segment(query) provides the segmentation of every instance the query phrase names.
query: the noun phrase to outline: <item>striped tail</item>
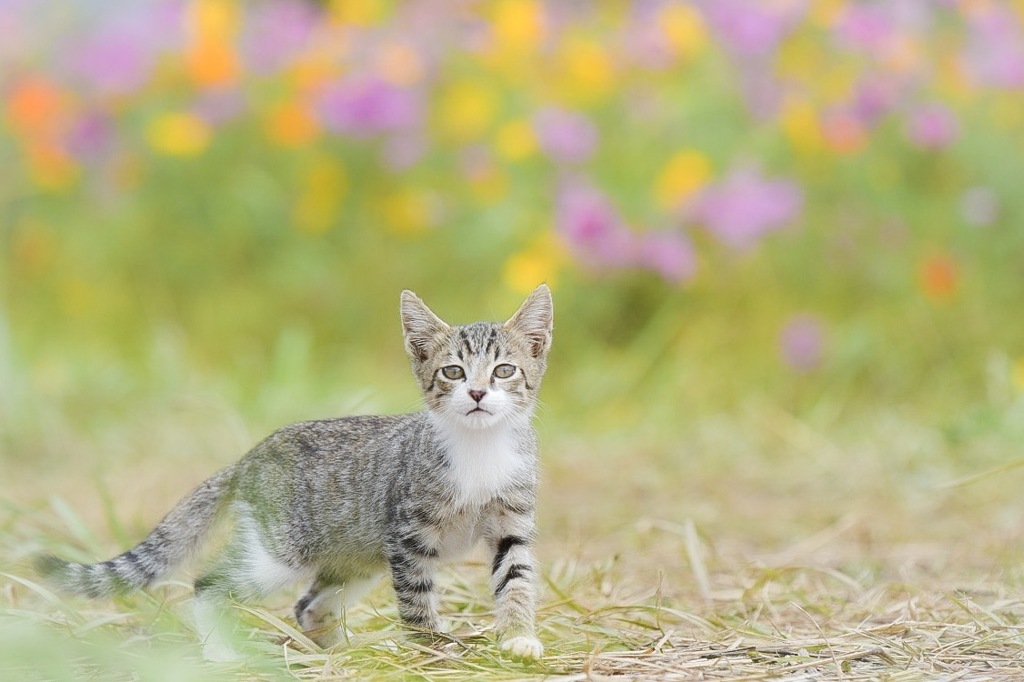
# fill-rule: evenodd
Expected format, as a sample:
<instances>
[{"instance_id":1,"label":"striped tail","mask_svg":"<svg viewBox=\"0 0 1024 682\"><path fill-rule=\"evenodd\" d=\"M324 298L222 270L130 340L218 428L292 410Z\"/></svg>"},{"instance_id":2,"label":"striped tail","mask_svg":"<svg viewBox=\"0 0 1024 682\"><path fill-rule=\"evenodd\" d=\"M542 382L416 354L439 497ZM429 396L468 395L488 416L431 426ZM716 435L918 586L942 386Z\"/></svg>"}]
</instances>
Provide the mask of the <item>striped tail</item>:
<instances>
[{"instance_id":1,"label":"striped tail","mask_svg":"<svg viewBox=\"0 0 1024 682\"><path fill-rule=\"evenodd\" d=\"M143 541L133 548L114 558L100 563L88 564L67 561L52 555L44 555L37 558L35 564L37 572L49 583L60 590L93 598L99 598L124 593L147 586L168 573L191 557L200 547L214 523L230 488L235 468L230 466L198 486L179 502Z\"/></svg>"}]
</instances>

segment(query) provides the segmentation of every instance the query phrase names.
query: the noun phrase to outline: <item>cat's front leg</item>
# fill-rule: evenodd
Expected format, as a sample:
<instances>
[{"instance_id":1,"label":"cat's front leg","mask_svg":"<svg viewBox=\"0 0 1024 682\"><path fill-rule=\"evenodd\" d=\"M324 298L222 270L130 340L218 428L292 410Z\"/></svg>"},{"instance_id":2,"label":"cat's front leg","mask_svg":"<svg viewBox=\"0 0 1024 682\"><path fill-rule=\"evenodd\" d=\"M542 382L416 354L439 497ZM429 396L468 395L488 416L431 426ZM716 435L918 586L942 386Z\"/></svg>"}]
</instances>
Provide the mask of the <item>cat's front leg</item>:
<instances>
[{"instance_id":1,"label":"cat's front leg","mask_svg":"<svg viewBox=\"0 0 1024 682\"><path fill-rule=\"evenodd\" d=\"M430 633L437 633L441 629L439 620L434 578L435 572L434 561L428 557L422 557L398 548L390 552L388 557L394 589L396 594L400 615L404 622L412 628Z\"/></svg>"},{"instance_id":2,"label":"cat's front leg","mask_svg":"<svg viewBox=\"0 0 1024 682\"><path fill-rule=\"evenodd\" d=\"M493 552L492 573L491 583L496 603L496 624L501 638L500 649L515 658L538 659L543 655L543 646L536 637L535 624L537 565L534 555L533 546L535 532L532 512L514 513L506 510L499 514L495 529L489 534L488 543Z\"/></svg>"}]
</instances>

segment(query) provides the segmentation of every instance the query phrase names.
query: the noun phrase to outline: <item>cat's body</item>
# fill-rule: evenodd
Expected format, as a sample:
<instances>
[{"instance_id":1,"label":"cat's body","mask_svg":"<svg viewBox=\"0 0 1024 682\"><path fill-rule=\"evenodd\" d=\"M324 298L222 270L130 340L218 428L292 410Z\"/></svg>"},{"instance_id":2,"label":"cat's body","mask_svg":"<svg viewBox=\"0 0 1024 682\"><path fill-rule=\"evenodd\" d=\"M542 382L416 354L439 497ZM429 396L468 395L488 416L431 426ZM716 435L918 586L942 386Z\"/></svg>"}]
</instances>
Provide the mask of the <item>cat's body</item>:
<instances>
[{"instance_id":1,"label":"cat's body","mask_svg":"<svg viewBox=\"0 0 1024 682\"><path fill-rule=\"evenodd\" d=\"M543 651L534 634L535 563L532 551L538 452L530 421L551 338L552 314L550 292L541 285L508 322L449 327L409 291L402 294L402 318L407 348L427 403L426 411L407 415L353 417L298 423L281 429L186 496L140 545L109 561L85 566L46 556L39 563L40 571L65 590L96 597L146 586L189 558L201 545L217 518L225 514L234 520L232 536L207 572L196 581L196 616L209 658L226 658L232 655L217 626L222 603L228 599L251 601L299 581L312 585L296 606L297 622L322 646L335 644L341 606L350 603L389 572L404 622L431 633L440 630L433 579L438 565L464 555L482 538L491 552L497 624L503 635L502 648L516 656L537 658Z\"/></svg>"}]
</instances>

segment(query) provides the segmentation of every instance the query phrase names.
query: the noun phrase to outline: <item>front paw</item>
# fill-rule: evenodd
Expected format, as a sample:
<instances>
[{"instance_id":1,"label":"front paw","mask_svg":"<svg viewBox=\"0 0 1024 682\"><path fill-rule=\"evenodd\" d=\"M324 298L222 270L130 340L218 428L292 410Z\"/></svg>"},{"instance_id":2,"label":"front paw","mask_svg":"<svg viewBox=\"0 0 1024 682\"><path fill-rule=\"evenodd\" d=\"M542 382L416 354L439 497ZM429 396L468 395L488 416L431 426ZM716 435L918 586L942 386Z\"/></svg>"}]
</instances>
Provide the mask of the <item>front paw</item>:
<instances>
[{"instance_id":1,"label":"front paw","mask_svg":"<svg viewBox=\"0 0 1024 682\"><path fill-rule=\"evenodd\" d=\"M536 637L525 635L519 635L503 640L499 646L502 652L513 658L527 660L539 660L543 655L544 650L543 646Z\"/></svg>"}]
</instances>

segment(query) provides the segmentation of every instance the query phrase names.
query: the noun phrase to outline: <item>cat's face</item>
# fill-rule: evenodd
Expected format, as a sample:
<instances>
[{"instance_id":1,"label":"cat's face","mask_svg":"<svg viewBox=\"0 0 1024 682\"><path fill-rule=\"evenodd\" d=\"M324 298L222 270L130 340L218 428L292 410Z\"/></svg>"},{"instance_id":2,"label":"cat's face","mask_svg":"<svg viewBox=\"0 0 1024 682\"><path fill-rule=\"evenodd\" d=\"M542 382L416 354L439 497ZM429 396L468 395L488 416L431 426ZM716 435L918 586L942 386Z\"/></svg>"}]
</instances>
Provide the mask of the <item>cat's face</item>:
<instances>
[{"instance_id":1,"label":"cat's face","mask_svg":"<svg viewBox=\"0 0 1024 682\"><path fill-rule=\"evenodd\" d=\"M452 327L441 320L411 291L402 293L401 312L406 348L429 409L448 423L470 429L484 429L529 418L536 402L536 394L546 367L546 359L552 336L553 310L550 289L542 284L527 299L516 313L505 323L478 322L469 325Z\"/></svg>"}]
</instances>

